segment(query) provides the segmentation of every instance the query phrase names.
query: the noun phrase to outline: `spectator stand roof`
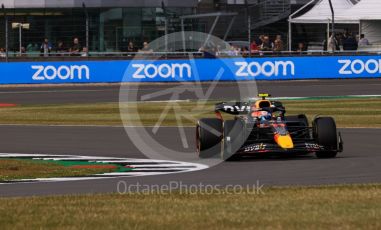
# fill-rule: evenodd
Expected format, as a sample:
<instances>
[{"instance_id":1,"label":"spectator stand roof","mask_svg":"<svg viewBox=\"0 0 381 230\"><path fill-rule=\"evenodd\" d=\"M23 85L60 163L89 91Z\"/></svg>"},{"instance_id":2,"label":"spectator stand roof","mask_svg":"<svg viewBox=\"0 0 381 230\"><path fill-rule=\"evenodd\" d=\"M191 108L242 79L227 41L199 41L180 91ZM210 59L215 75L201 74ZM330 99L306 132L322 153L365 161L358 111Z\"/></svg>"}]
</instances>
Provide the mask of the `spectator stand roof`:
<instances>
[{"instance_id":1,"label":"spectator stand roof","mask_svg":"<svg viewBox=\"0 0 381 230\"><path fill-rule=\"evenodd\" d=\"M358 20L360 23L360 33L364 34L372 44L376 45L381 44L381 0L361 0L360 2L351 8L338 14L337 17L339 21L344 20Z\"/></svg>"},{"instance_id":2,"label":"spectator stand roof","mask_svg":"<svg viewBox=\"0 0 381 230\"><path fill-rule=\"evenodd\" d=\"M292 15L290 17L289 22L293 23L314 24L324 24L329 23L332 19L332 14L329 2L328 0L319 0L312 9L307 12L299 17L293 18L292 17L311 4L316 1L310 2ZM354 7L353 3L348 0L332 0L332 4L336 15L337 15ZM358 23L358 19L349 18L343 17L340 19L336 17L334 22L344 24L348 23L349 24ZM373 1L380 1L378 0L370 0Z\"/></svg>"},{"instance_id":3,"label":"spectator stand roof","mask_svg":"<svg viewBox=\"0 0 381 230\"><path fill-rule=\"evenodd\" d=\"M343 11L337 14L337 18L340 20L381 20L381 1L379 0L362 0L357 4L355 5L351 8L345 11Z\"/></svg>"}]
</instances>

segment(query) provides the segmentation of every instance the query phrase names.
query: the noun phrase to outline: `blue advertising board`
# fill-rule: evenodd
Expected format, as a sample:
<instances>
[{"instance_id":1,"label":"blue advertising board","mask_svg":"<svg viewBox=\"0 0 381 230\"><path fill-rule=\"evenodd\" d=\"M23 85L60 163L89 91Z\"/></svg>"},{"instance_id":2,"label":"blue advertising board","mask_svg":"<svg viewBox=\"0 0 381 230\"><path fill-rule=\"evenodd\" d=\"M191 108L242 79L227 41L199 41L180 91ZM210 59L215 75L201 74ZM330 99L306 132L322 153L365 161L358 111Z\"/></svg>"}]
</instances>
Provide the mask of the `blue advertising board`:
<instances>
[{"instance_id":1,"label":"blue advertising board","mask_svg":"<svg viewBox=\"0 0 381 230\"><path fill-rule=\"evenodd\" d=\"M169 82L182 81L186 82L197 81L211 81L215 80L226 81L267 80L290 80L313 79L334 79L357 78L381 78L381 56L330 56L328 57L280 57L246 58L201 59L187 60L142 60L120 61L88 61L66 62L32 62L0 63L0 84L34 84L79 83L101 83L124 82Z\"/></svg>"}]
</instances>

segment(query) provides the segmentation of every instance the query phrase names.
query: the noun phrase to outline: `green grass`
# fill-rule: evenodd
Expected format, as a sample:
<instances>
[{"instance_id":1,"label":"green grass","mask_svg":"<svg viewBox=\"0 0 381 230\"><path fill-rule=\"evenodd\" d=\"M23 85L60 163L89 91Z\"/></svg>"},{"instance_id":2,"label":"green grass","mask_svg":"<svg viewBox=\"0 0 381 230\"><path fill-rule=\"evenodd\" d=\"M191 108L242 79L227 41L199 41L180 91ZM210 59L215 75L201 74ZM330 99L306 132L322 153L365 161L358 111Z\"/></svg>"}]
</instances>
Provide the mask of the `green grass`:
<instances>
[{"instance_id":1,"label":"green grass","mask_svg":"<svg viewBox=\"0 0 381 230\"><path fill-rule=\"evenodd\" d=\"M0 109L0 124L38 124L61 125L122 125L118 103L96 103L94 104L74 104L52 105L22 105L17 107ZM291 101L290 99L283 102L286 107L289 115L304 113L312 120L315 115L320 115L333 116L336 120L339 127L381 127L381 98L354 98L350 99L302 100ZM193 126L198 118L205 117L214 117L214 105L217 101L201 102L190 101L190 102L160 102L124 103L122 106L123 117L125 121L125 125L140 125L151 126L156 124L160 117L164 118L161 124L163 126L175 126L179 125L179 120L183 126ZM163 110L168 107L168 113L163 113Z\"/></svg>"},{"instance_id":2,"label":"green grass","mask_svg":"<svg viewBox=\"0 0 381 230\"><path fill-rule=\"evenodd\" d=\"M121 125L118 104L116 103L104 103L100 104L72 104L50 105L21 105L16 107L6 108L0 108L0 123L5 124L58 124L63 125L67 124L76 125Z\"/></svg>"},{"instance_id":3,"label":"green grass","mask_svg":"<svg viewBox=\"0 0 381 230\"><path fill-rule=\"evenodd\" d=\"M38 160L4 159L0 159L0 182L23 179L47 178L60 177L69 177L82 176L115 171L111 169L97 168L80 168L68 167L58 162L46 161Z\"/></svg>"},{"instance_id":4,"label":"green grass","mask_svg":"<svg viewBox=\"0 0 381 230\"><path fill-rule=\"evenodd\" d=\"M294 188L268 188L263 190L263 194L227 194L194 195L177 193L165 195L154 194L148 195L138 194L116 195L95 195L17 198L0 198L0 226L5 229L117 229L260 229L381 229L381 185L356 185L354 186L339 186Z\"/></svg>"},{"instance_id":5,"label":"green grass","mask_svg":"<svg viewBox=\"0 0 381 230\"><path fill-rule=\"evenodd\" d=\"M335 118L337 123L339 127L362 127L381 128L381 98L367 98L365 99L352 99L330 100L302 101L300 104L300 101L285 101L284 104L286 107L289 114L306 113L310 120L312 120L314 116L319 115L331 116Z\"/></svg>"}]
</instances>

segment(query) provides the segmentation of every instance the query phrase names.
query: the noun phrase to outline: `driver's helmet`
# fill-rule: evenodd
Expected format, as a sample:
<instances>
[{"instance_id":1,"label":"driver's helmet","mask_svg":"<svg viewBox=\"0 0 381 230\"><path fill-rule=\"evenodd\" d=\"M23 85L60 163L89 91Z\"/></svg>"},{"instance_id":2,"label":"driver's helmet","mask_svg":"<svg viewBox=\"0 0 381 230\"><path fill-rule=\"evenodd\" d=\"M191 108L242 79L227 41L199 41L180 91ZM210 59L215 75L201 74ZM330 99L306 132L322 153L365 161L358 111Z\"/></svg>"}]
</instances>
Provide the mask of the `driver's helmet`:
<instances>
[{"instance_id":1,"label":"driver's helmet","mask_svg":"<svg viewBox=\"0 0 381 230\"><path fill-rule=\"evenodd\" d=\"M262 120L260 121L270 121L272 118L272 114L269 112L265 111L261 111L261 114L259 118Z\"/></svg>"},{"instance_id":2,"label":"driver's helmet","mask_svg":"<svg viewBox=\"0 0 381 230\"><path fill-rule=\"evenodd\" d=\"M271 101L267 100L259 100L252 104L251 109L251 116L256 119L257 119L262 122L269 121L272 119L272 114L267 110L270 110L265 108L271 108L272 106L272 105Z\"/></svg>"},{"instance_id":3,"label":"driver's helmet","mask_svg":"<svg viewBox=\"0 0 381 230\"><path fill-rule=\"evenodd\" d=\"M270 112L266 111L253 111L255 112L251 112L253 113L251 114L253 118L258 118L259 120L263 120L263 121L267 120L271 120L272 116L272 114Z\"/></svg>"}]
</instances>

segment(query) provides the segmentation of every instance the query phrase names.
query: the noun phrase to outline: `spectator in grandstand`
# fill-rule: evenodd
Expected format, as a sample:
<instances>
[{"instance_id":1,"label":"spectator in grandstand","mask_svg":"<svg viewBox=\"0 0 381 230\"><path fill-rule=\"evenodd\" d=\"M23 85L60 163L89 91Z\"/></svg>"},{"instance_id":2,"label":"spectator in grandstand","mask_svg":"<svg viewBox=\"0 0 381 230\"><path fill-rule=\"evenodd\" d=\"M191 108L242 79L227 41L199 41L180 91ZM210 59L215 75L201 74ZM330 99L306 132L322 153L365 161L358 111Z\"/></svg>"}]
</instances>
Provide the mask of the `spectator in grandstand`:
<instances>
[{"instance_id":1,"label":"spectator in grandstand","mask_svg":"<svg viewBox=\"0 0 381 230\"><path fill-rule=\"evenodd\" d=\"M343 44L343 40L344 36L343 33L337 33L336 36L337 45L336 46L336 50L342 50Z\"/></svg>"},{"instance_id":2,"label":"spectator in grandstand","mask_svg":"<svg viewBox=\"0 0 381 230\"><path fill-rule=\"evenodd\" d=\"M17 55L17 56L22 57L23 57L27 56L26 52L26 48L23 46L22 46L20 51Z\"/></svg>"},{"instance_id":3,"label":"spectator in grandstand","mask_svg":"<svg viewBox=\"0 0 381 230\"><path fill-rule=\"evenodd\" d=\"M38 44L34 43L29 43L27 46L26 50L28 51L26 52L36 52L40 51L40 46L39 48Z\"/></svg>"},{"instance_id":4,"label":"spectator in grandstand","mask_svg":"<svg viewBox=\"0 0 381 230\"><path fill-rule=\"evenodd\" d=\"M252 41L252 43L250 45L250 50L251 54L258 54L259 52L259 48L256 41Z\"/></svg>"},{"instance_id":5,"label":"spectator in grandstand","mask_svg":"<svg viewBox=\"0 0 381 230\"><path fill-rule=\"evenodd\" d=\"M301 54L306 51L307 51L306 47L304 42L299 42L298 45L297 52L299 52Z\"/></svg>"},{"instance_id":6,"label":"spectator in grandstand","mask_svg":"<svg viewBox=\"0 0 381 230\"><path fill-rule=\"evenodd\" d=\"M238 56L236 54L236 50L234 46L232 44L229 48L228 52L227 50L227 55L230 56Z\"/></svg>"},{"instance_id":7,"label":"spectator in grandstand","mask_svg":"<svg viewBox=\"0 0 381 230\"><path fill-rule=\"evenodd\" d=\"M284 44L282 40L281 35L277 35L275 40L274 42L274 46L273 50L276 52L282 52L284 49Z\"/></svg>"},{"instance_id":8,"label":"spectator in grandstand","mask_svg":"<svg viewBox=\"0 0 381 230\"><path fill-rule=\"evenodd\" d=\"M352 33L348 33L348 34L347 38L343 40L343 50L346 51L354 51L358 49L358 44L355 38Z\"/></svg>"},{"instance_id":9,"label":"spectator in grandstand","mask_svg":"<svg viewBox=\"0 0 381 230\"><path fill-rule=\"evenodd\" d=\"M139 52L146 53L152 53L153 51L149 46L148 42L144 42L143 45L142 49L139 50Z\"/></svg>"},{"instance_id":10,"label":"spectator in grandstand","mask_svg":"<svg viewBox=\"0 0 381 230\"><path fill-rule=\"evenodd\" d=\"M222 50L220 45L216 45L218 46L215 46L215 53L216 57L223 55L222 54Z\"/></svg>"},{"instance_id":11,"label":"spectator in grandstand","mask_svg":"<svg viewBox=\"0 0 381 230\"><path fill-rule=\"evenodd\" d=\"M48 38L45 38L43 42L40 47L40 50L41 56L48 57L52 50L52 45L49 40Z\"/></svg>"},{"instance_id":12,"label":"spectator in grandstand","mask_svg":"<svg viewBox=\"0 0 381 230\"><path fill-rule=\"evenodd\" d=\"M243 48L239 47L240 46L235 46L235 52L236 56L240 56L243 51Z\"/></svg>"},{"instance_id":13,"label":"spectator in grandstand","mask_svg":"<svg viewBox=\"0 0 381 230\"><path fill-rule=\"evenodd\" d=\"M343 39L345 39L349 37L350 33L349 29L347 27L344 31L343 35Z\"/></svg>"},{"instance_id":14,"label":"spectator in grandstand","mask_svg":"<svg viewBox=\"0 0 381 230\"><path fill-rule=\"evenodd\" d=\"M62 56L64 52L65 53L67 52L67 48L65 47L63 42L61 41L59 41L57 45L56 52L58 56Z\"/></svg>"},{"instance_id":15,"label":"spectator in grandstand","mask_svg":"<svg viewBox=\"0 0 381 230\"><path fill-rule=\"evenodd\" d=\"M80 56L81 54L82 48L79 42L79 40L76 36L76 38L74 38L72 47L70 48L70 52L72 56Z\"/></svg>"},{"instance_id":16,"label":"spectator in grandstand","mask_svg":"<svg viewBox=\"0 0 381 230\"><path fill-rule=\"evenodd\" d=\"M362 47L363 46L368 46L370 45L369 40L364 36L366 35L362 34L360 35L360 39L358 45L358 46Z\"/></svg>"},{"instance_id":17,"label":"spectator in grandstand","mask_svg":"<svg viewBox=\"0 0 381 230\"><path fill-rule=\"evenodd\" d=\"M137 50L133 42L131 41L130 41L127 47L127 52L133 53L138 51Z\"/></svg>"},{"instance_id":18,"label":"spectator in grandstand","mask_svg":"<svg viewBox=\"0 0 381 230\"><path fill-rule=\"evenodd\" d=\"M272 51L272 45L270 41L269 36L264 36L262 45L260 46L260 50L263 51Z\"/></svg>"},{"instance_id":19,"label":"spectator in grandstand","mask_svg":"<svg viewBox=\"0 0 381 230\"><path fill-rule=\"evenodd\" d=\"M4 48L0 48L0 57L2 58L6 57L6 53Z\"/></svg>"},{"instance_id":20,"label":"spectator in grandstand","mask_svg":"<svg viewBox=\"0 0 381 230\"><path fill-rule=\"evenodd\" d=\"M82 49L81 56L84 57L88 57L89 56L88 49L87 47L83 47Z\"/></svg>"},{"instance_id":21,"label":"spectator in grandstand","mask_svg":"<svg viewBox=\"0 0 381 230\"><path fill-rule=\"evenodd\" d=\"M334 37L332 33L330 33L330 34L327 45L327 51L329 52L333 52L337 50L338 44L338 40L337 42L335 35Z\"/></svg>"},{"instance_id":22,"label":"spectator in grandstand","mask_svg":"<svg viewBox=\"0 0 381 230\"><path fill-rule=\"evenodd\" d=\"M208 43L210 44L207 44L199 49L200 50L198 51L203 53L203 57L205 58L212 59L216 58L217 52L217 48L213 46L215 45Z\"/></svg>"},{"instance_id":23,"label":"spectator in grandstand","mask_svg":"<svg viewBox=\"0 0 381 230\"><path fill-rule=\"evenodd\" d=\"M243 47L242 47L240 52L242 56L243 55L245 57L249 55L249 48L245 46Z\"/></svg>"},{"instance_id":24,"label":"spectator in grandstand","mask_svg":"<svg viewBox=\"0 0 381 230\"><path fill-rule=\"evenodd\" d=\"M262 46L262 45L264 41L265 35L260 35L258 38L258 43L257 43L259 47Z\"/></svg>"}]
</instances>

